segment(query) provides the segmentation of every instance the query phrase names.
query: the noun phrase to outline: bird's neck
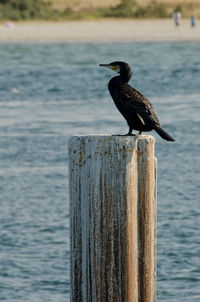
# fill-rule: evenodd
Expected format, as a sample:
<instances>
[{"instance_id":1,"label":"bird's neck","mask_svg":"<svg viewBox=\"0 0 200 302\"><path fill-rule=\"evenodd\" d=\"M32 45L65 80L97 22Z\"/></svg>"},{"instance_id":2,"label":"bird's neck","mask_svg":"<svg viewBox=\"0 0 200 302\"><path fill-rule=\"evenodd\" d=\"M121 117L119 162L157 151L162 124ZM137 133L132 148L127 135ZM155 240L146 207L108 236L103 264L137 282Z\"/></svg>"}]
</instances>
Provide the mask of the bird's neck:
<instances>
[{"instance_id":1,"label":"bird's neck","mask_svg":"<svg viewBox=\"0 0 200 302\"><path fill-rule=\"evenodd\" d=\"M126 72L128 71L124 72L125 73L121 72L120 75L120 79L122 83L128 83L131 77L131 71Z\"/></svg>"}]
</instances>

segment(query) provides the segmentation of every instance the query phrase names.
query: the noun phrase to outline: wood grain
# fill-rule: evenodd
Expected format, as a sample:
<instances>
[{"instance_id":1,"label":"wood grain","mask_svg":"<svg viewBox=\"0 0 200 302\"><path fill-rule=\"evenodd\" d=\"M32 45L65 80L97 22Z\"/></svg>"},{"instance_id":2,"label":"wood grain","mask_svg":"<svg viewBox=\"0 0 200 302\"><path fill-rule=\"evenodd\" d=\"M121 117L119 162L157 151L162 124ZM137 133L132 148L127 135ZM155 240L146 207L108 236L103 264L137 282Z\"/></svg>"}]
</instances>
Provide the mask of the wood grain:
<instances>
[{"instance_id":1,"label":"wood grain","mask_svg":"<svg viewBox=\"0 0 200 302\"><path fill-rule=\"evenodd\" d=\"M156 171L154 156L154 140L152 136L126 137L101 135L96 136L78 136L72 137L69 143L70 173L70 208L71 230L71 302L155 302L155 255L156 187L155 183Z\"/></svg>"}]
</instances>

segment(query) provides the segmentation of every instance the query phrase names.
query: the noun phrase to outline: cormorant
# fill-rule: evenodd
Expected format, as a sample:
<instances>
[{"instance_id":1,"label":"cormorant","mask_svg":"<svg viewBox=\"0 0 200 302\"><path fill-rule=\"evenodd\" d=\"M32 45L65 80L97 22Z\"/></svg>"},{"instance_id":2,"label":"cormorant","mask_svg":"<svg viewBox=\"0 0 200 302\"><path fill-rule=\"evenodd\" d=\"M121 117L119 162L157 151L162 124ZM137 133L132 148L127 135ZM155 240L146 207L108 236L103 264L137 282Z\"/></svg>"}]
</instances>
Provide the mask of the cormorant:
<instances>
[{"instance_id":1,"label":"cormorant","mask_svg":"<svg viewBox=\"0 0 200 302\"><path fill-rule=\"evenodd\" d=\"M109 64L101 64L98 66L106 67L111 69L119 73L119 76L113 77L108 84L108 88L110 93L117 108L126 120L129 127L129 132L125 135L132 136L132 130L138 130L140 135L144 131L149 131L154 130L164 139L168 141L175 141L168 133L163 130L154 110L152 105L148 99L138 91L129 85L128 83L131 77L131 70L130 66L126 63L121 61L116 61Z\"/></svg>"}]
</instances>

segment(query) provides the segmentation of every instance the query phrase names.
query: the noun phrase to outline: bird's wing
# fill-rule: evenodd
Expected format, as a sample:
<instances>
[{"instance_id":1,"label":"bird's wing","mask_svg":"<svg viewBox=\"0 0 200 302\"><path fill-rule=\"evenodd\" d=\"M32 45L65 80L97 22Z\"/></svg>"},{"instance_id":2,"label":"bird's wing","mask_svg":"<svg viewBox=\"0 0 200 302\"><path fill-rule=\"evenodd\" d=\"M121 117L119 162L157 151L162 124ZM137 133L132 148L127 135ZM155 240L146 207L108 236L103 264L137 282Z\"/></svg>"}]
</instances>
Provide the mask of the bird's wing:
<instances>
[{"instance_id":1,"label":"bird's wing","mask_svg":"<svg viewBox=\"0 0 200 302\"><path fill-rule=\"evenodd\" d=\"M136 113L143 125L147 119L155 124L160 125L160 123L154 110L153 107L148 99L138 91L129 85L127 84L121 84L120 89L121 99L123 103L124 109L125 107L127 111L131 113L132 112Z\"/></svg>"}]
</instances>

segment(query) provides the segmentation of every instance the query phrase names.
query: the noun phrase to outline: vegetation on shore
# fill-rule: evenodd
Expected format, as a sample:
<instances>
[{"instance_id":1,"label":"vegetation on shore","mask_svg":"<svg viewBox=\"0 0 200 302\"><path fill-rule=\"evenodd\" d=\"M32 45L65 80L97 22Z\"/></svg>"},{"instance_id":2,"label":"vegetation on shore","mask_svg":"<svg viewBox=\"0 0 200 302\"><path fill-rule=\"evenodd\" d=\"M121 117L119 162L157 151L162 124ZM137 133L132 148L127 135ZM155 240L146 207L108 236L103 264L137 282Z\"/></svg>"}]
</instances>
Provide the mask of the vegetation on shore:
<instances>
[{"instance_id":1,"label":"vegetation on shore","mask_svg":"<svg viewBox=\"0 0 200 302\"><path fill-rule=\"evenodd\" d=\"M148 17L153 18L151 17L160 18L165 18L169 17L170 14L167 9L164 5L156 2L157 1L152 1L148 4L145 6L140 6L136 0L121 0L121 3L117 6L113 8L110 8L104 11L104 16L115 17L127 17L140 18L140 17L144 18Z\"/></svg>"},{"instance_id":2,"label":"vegetation on shore","mask_svg":"<svg viewBox=\"0 0 200 302\"><path fill-rule=\"evenodd\" d=\"M110 17L135 18L165 18L169 17L172 12L166 4L155 1L157 0L152 0L145 5L141 6L137 0L120 0L120 2L117 6L113 7L97 8L81 10L78 11L73 9L72 7L67 7L62 10L53 8L52 2L47 2L43 0L0 0L0 20L4 20L8 19L13 20L20 20L39 19L54 20L77 19L90 19L106 17ZM180 6L174 9L177 10L182 11L182 7Z\"/></svg>"},{"instance_id":3,"label":"vegetation on shore","mask_svg":"<svg viewBox=\"0 0 200 302\"><path fill-rule=\"evenodd\" d=\"M54 17L55 13L55 12L52 8L50 3L41 1L42 0L0 0L0 19L22 20L31 19L50 19Z\"/></svg>"}]
</instances>

